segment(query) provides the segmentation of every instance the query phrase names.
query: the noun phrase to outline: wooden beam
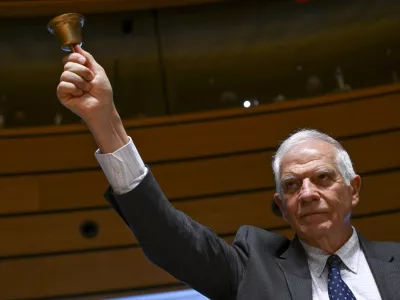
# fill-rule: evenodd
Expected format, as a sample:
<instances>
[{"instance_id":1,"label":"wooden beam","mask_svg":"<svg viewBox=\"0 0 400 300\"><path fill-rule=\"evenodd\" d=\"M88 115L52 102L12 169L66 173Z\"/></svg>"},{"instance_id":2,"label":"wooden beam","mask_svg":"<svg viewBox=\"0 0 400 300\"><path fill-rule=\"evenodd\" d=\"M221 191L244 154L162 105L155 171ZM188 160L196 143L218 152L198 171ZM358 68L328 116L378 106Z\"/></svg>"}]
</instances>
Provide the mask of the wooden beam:
<instances>
[{"instance_id":1,"label":"wooden beam","mask_svg":"<svg viewBox=\"0 0 400 300\"><path fill-rule=\"evenodd\" d=\"M70 12L76 12L84 14L99 13L108 13L135 10L141 10L179 6L194 5L226 1L228 0L51 0L30 0L26 1L4 1L0 2L0 17L13 17L50 16Z\"/></svg>"}]
</instances>

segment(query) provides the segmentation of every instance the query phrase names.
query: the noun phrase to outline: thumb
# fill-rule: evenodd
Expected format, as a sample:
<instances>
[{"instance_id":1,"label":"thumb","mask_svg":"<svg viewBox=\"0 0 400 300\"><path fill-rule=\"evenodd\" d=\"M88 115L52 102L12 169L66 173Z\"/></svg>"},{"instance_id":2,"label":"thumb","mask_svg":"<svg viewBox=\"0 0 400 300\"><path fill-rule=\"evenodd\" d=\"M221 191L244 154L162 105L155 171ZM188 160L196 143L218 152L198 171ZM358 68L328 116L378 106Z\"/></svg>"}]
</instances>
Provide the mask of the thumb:
<instances>
[{"instance_id":1,"label":"thumb","mask_svg":"<svg viewBox=\"0 0 400 300\"><path fill-rule=\"evenodd\" d=\"M76 45L74 48L75 52L80 54L84 56L86 59L86 65L90 70L96 74L103 72L103 68L98 64L92 55L88 52L82 49L83 48L79 45Z\"/></svg>"}]
</instances>

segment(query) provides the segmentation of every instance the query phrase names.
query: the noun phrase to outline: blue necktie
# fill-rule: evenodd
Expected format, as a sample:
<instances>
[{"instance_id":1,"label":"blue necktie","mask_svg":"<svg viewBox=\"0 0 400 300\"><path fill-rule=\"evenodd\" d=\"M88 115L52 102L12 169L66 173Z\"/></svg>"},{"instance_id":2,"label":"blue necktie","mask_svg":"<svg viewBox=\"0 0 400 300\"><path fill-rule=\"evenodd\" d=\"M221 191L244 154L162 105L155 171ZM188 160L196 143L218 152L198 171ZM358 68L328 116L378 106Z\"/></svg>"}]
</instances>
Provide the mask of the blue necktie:
<instances>
[{"instance_id":1,"label":"blue necktie","mask_svg":"<svg viewBox=\"0 0 400 300\"><path fill-rule=\"evenodd\" d=\"M357 300L349 288L346 284L342 279L340 273L340 266L342 262L340 258L336 255L332 255L327 259L327 264L329 268L328 279L328 292L330 300Z\"/></svg>"}]
</instances>

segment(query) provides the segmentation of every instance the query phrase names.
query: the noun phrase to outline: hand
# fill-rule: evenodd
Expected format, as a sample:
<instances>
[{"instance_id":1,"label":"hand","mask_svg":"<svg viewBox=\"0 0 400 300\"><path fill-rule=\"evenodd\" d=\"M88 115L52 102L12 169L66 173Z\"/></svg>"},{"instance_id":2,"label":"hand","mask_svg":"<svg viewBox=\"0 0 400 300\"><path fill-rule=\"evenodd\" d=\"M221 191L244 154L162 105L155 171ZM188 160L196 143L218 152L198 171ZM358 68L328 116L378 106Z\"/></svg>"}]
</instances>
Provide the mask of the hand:
<instances>
[{"instance_id":1,"label":"hand","mask_svg":"<svg viewBox=\"0 0 400 300\"><path fill-rule=\"evenodd\" d=\"M72 53L64 58L64 71L61 76L57 91L57 96L61 103L75 114L79 116L87 123L95 122L102 118L107 118L115 113L116 111L113 101L113 94L111 85L107 76L104 70L95 60L91 54L85 51L79 46L74 46L75 53Z\"/></svg>"},{"instance_id":2,"label":"hand","mask_svg":"<svg viewBox=\"0 0 400 300\"><path fill-rule=\"evenodd\" d=\"M57 91L58 98L63 105L79 116L86 122L96 141L102 153L111 153L127 144L129 140L119 115L114 105L112 87L103 68L96 62L92 55L85 51L79 46L74 47L75 52L64 58L64 71L61 76Z\"/></svg>"}]
</instances>

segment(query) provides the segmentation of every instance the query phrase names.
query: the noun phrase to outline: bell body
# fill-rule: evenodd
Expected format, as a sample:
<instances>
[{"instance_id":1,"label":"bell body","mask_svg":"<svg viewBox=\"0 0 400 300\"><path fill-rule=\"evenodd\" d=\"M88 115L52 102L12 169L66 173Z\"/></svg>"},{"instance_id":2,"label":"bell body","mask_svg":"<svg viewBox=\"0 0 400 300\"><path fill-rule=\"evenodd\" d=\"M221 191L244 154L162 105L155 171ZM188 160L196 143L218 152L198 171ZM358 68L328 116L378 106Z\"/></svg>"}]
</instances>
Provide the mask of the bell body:
<instances>
[{"instance_id":1,"label":"bell body","mask_svg":"<svg viewBox=\"0 0 400 300\"><path fill-rule=\"evenodd\" d=\"M73 46L82 44L82 28L86 19L82 15L75 13L68 13L66 14L60 15L52 19L48 24L47 28L51 33L56 35L61 44L61 48L66 52L73 51Z\"/></svg>"}]
</instances>

